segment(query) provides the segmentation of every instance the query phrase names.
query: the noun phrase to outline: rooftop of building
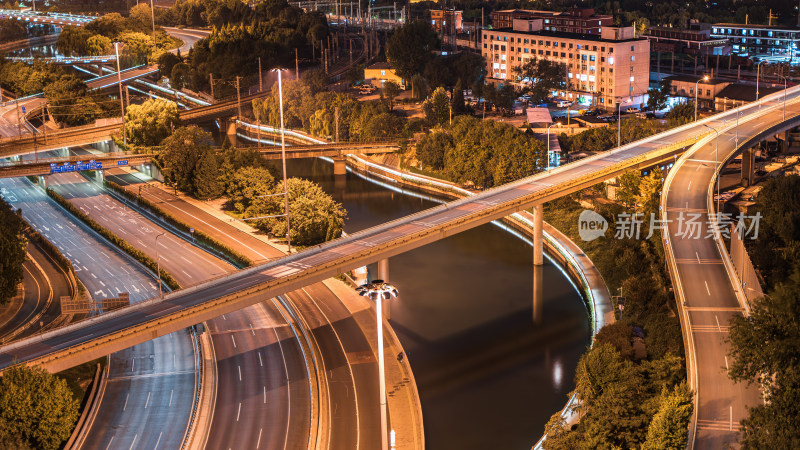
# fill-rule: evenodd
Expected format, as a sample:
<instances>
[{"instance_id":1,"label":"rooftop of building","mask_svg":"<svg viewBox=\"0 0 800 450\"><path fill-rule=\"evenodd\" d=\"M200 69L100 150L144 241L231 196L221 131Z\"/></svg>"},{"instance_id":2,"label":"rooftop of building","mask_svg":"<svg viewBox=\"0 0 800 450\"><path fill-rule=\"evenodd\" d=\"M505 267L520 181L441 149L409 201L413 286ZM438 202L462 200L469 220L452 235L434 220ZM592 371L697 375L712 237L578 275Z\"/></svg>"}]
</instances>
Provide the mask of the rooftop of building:
<instances>
[{"instance_id":1,"label":"rooftop of building","mask_svg":"<svg viewBox=\"0 0 800 450\"><path fill-rule=\"evenodd\" d=\"M620 43L647 40L645 37L637 37L626 39L617 40L609 39L604 39L599 35L576 33L543 30L539 31L521 31L515 30L511 27L497 29L489 30L490 31L526 35L547 37L598 42Z\"/></svg>"},{"instance_id":2,"label":"rooftop of building","mask_svg":"<svg viewBox=\"0 0 800 450\"><path fill-rule=\"evenodd\" d=\"M738 100L751 102L756 100L756 86L737 84L732 84L723 89L717 94L716 98L726 98L730 100ZM759 93L759 97L762 97L782 90L783 89L760 86L758 89Z\"/></svg>"},{"instance_id":3,"label":"rooftop of building","mask_svg":"<svg viewBox=\"0 0 800 450\"><path fill-rule=\"evenodd\" d=\"M367 67L365 69L382 70L393 69L393 67L387 62L377 62Z\"/></svg>"},{"instance_id":4,"label":"rooftop of building","mask_svg":"<svg viewBox=\"0 0 800 450\"><path fill-rule=\"evenodd\" d=\"M665 78L665 80L695 83L702 80L703 76L685 75L678 75L674 76L670 76ZM719 84L730 83L730 81L723 80L719 79L712 78L703 82L700 84L709 85L715 85Z\"/></svg>"},{"instance_id":5,"label":"rooftop of building","mask_svg":"<svg viewBox=\"0 0 800 450\"><path fill-rule=\"evenodd\" d=\"M796 26L762 25L756 24L747 24L725 23L715 23L712 27L725 28L741 28L764 29L786 31L800 31L800 28Z\"/></svg>"}]
</instances>

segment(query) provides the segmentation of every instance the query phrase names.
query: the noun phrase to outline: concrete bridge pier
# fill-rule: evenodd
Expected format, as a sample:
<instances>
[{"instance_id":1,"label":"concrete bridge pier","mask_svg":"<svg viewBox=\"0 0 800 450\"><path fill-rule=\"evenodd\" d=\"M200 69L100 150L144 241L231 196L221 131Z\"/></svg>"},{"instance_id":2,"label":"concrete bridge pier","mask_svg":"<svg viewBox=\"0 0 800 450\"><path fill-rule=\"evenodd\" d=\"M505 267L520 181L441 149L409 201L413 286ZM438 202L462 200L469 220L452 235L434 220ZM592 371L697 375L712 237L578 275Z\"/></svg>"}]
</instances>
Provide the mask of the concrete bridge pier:
<instances>
[{"instance_id":1,"label":"concrete bridge pier","mask_svg":"<svg viewBox=\"0 0 800 450\"><path fill-rule=\"evenodd\" d=\"M47 176L45 175L41 175L39 176L38 177L38 182L39 186L46 190L48 186L47 180Z\"/></svg>"},{"instance_id":2,"label":"concrete bridge pier","mask_svg":"<svg viewBox=\"0 0 800 450\"><path fill-rule=\"evenodd\" d=\"M237 146L237 134L236 123L237 117L233 117L228 120L226 128L226 135L232 146Z\"/></svg>"},{"instance_id":3,"label":"concrete bridge pier","mask_svg":"<svg viewBox=\"0 0 800 450\"><path fill-rule=\"evenodd\" d=\"M538 325L542 323L543 299L543 265L534 265L533 272L533 322Z\"/></svg>"},{"instance_id":4,"label":"concrete bridge pier","mask_svg":"<svg viewBox=\"0 0 800 450\"><path fill-rule=\"evenodd\" d=\"M346 158L343 156L339 156L337 157L333 157L334 167L334 175L346 175Z\"/></svg>"},{"instance_id":5,"label":"concrete bridge pier","mask_svg":"<svg viewBox=\"0 0 800 450\"><path fill-rule=\"evenodd\" d=\"M97 170L95 171L96 175L96 181L101 182L103 182L104 178L103 170Z\"/></svg>"},{"instance_id":6,"label":"concrete bridge pier","mask_svg":"<svg viewBox=\"0 0 800 450\"><path fill-rule=\"evenodd\" d=\"M543 287L543 205L539 204L534 207L533 254L533 319L536 324L540 323L542 319Z\"/></svg>"},{"instance_id":7,"label":"concrete bridge pier","mask_svg":"<svg viewBox=\"0 0 800 450\"><path fill-rule=\"evenodd\" d=\"M754 175L755 155L755 148L749 148L743 152L742 157L741 174L742 182L743 186L747 187L752 185Z\"/></svg>"}]
</instances>

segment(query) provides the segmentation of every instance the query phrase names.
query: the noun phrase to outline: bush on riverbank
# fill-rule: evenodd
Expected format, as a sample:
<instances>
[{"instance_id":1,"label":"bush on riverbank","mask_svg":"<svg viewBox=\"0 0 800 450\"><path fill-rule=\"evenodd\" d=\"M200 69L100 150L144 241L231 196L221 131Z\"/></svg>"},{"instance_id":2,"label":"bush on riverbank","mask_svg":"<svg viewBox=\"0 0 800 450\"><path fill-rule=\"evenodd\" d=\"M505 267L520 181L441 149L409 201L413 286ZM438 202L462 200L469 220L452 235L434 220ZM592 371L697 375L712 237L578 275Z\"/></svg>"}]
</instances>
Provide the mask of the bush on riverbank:
<instances>
[{"instance_id":1,"label":"bush on riverbank","mask_svg":"<svg viewBox=\"0 0 800 450\"><path fill-rule=\"evenodd\" d=\"M592 348L588 349L579 362L575 380L581 419L574 431L565 428L559 414L554 415L546 427L547 439L543 445L548 449L587 448L657 448L664 443L677 443L685 447L686 432L692 409L692 395L686 386L682 336L679 322L673 311L673 303L660 234L656 232L648 238L646 228L638 239L616 239L614 225L625 214L634 212L616 204L594 202L595 210L611 224L605 235L588 242L581 240L578 231L578 219L583 208L578 200L585 193L578 193L545 204L545 219L580 245L595 264L606 282L612 294L620 293L626 299L623 311L617 310L618 321L601 329Z\"/></svg>"}]
</instances>

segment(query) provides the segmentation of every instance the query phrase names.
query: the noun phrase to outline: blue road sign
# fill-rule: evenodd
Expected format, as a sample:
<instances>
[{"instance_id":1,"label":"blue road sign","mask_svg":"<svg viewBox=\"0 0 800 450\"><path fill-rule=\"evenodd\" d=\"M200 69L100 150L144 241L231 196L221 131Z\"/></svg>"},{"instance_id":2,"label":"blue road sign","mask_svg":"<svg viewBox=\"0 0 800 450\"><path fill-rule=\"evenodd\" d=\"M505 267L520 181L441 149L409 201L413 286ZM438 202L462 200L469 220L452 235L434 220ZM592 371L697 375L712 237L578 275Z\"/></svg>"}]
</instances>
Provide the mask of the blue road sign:
<instances>
[{"instance_id":1,"label":"blue road sign","mask_svg":"<svg viewBox=\"0 0 800 450\"><path fill-rule=\"evenodd\" d=\"M128 165L128 160L119 160L118 162L117 160L117 165L120 166Z\"/></svg>"},{"instance_id":2,"label":"blue road sign","mask_svg":"<svg viewBox=\"0 0 800 450\"><path fill-rule=\"evenodd\" d=\"M21 111L24 115L26 112L26 108L25 106L21 106Z\"/></svg>"}]
</instances>

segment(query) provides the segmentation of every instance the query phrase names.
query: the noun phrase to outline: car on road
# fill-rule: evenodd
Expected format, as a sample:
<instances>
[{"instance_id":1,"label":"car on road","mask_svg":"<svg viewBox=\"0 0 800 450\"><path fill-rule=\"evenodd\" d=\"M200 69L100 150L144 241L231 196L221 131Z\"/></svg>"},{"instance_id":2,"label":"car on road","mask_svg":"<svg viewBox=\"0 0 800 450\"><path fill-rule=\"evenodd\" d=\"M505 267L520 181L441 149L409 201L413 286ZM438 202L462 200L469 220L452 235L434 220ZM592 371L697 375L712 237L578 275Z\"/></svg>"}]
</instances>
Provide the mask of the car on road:
<instances>
[{"instance_id":1,"label":"car on road","mask_svg":"<svg viewBox=\"0 0 800 450\"><path fill-rule=\"evenodd\" d=\"M638 113L642 111L640 109L635 107L630 106L625 109L626 114L627 113Z\"/></svg>"}]
</instances>

